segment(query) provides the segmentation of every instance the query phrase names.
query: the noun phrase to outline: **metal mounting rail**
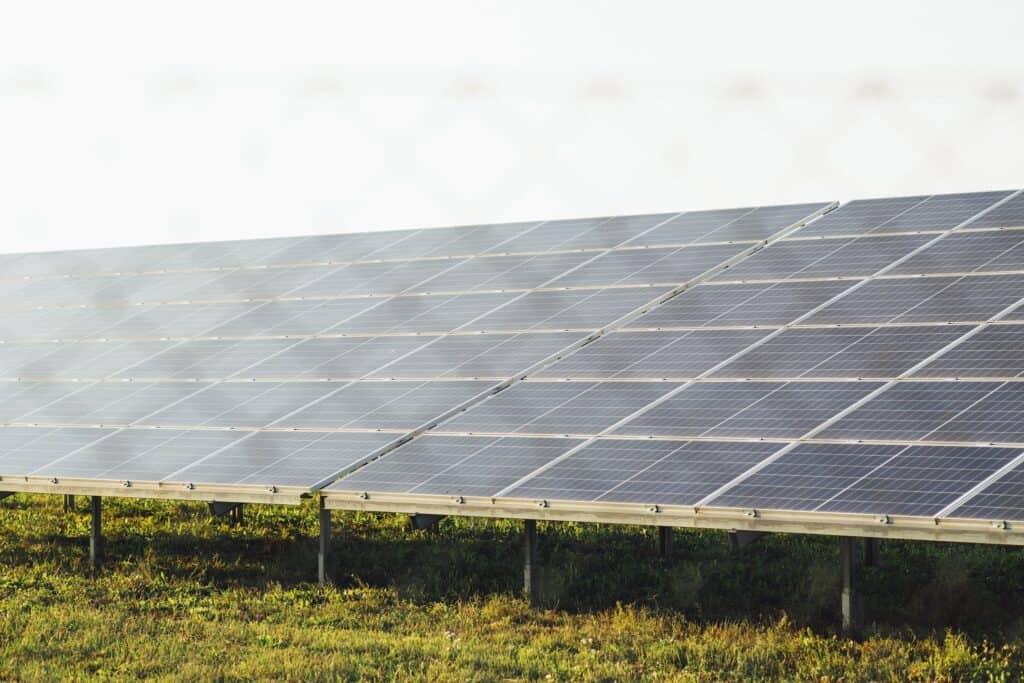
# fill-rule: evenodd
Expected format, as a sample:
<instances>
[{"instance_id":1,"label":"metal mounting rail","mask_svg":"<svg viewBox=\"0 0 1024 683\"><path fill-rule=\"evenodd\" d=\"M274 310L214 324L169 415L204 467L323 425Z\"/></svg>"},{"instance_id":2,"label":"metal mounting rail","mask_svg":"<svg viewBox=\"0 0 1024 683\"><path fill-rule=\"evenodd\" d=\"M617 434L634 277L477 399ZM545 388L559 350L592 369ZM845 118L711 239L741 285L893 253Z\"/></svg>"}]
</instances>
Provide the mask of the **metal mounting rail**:
<instances>
[{"instance_id":1,"label":"metal mounting rail","mask_svg":"<svg viewBox=\"0 0 1024 683\"><path fill-rule=\"evenodd\" d=\"M951 518L940 519L910 516L785 511L769 509L731 508L555 500L345 491L329 491L322 494L325 508L366 511L433 514L455 516L471 516L504 519L524 519L748 531L793 533L897 539L964 542L1005 545L1024 545L1024 522L997 522Z\"/></svg>"}]
</instances>

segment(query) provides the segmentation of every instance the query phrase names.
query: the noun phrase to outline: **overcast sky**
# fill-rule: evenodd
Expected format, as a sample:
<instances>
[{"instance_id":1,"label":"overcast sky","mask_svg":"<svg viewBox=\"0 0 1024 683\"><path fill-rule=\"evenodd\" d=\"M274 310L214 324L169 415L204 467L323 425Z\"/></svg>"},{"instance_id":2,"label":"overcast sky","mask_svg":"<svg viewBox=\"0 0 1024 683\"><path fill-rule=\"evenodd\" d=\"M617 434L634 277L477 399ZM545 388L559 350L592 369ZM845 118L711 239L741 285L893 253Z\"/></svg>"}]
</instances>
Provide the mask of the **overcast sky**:
<instances>
[{"instance_id":1,"label":"overcast sky","mask_svg":"<svg viewBox=\"0 0 1024 683\"><path fill-rule=\"evenodd\" d=\"M274 3L164 3L6 3L0 10L0 248L2 252L317 233L714 207L1024 186L1024 57L1019 42L1024 2L924 2L734 2Z\"/></svg>"}]
</instances>

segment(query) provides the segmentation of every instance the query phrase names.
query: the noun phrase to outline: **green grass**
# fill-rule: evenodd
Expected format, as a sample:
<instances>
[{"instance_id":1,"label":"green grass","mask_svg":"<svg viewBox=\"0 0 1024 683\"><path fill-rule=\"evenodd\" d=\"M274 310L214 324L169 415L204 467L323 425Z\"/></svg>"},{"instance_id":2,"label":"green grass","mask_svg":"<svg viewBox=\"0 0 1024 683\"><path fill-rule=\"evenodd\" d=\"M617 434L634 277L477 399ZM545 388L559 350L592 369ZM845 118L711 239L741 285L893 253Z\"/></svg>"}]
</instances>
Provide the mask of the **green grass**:
<instances>
[{"instance_id":1,"label":"green grass","mask_svg":"<svg viewBox=\"0 0 1024 683\"><path fill-rule=\"evenodd\" d=\"M15 496L0 502L0 680L115 679L142 677L171 680L392 680L576 680L1013 681L1024 675L1024 553L1008 548L887 541L881 567L865 569L861 575L871 627L863 643L838 637L838 544L831 538L770 536L741 551L732 551L723 533L678 531L674 564L659 563L652 528L541 523L542 608L533 609L517 596L521 580L520 528L518 523L446 519L433 531L409 531L402 516L336 513L335 538L339 586L325 589L315 585L316 508L250 507L240 528L210 518L204 505L147 501L104 501L108 562L98 576L91 576L87 559L88 514L63 514L59 497Z\"/></svg>"}]
</instances>

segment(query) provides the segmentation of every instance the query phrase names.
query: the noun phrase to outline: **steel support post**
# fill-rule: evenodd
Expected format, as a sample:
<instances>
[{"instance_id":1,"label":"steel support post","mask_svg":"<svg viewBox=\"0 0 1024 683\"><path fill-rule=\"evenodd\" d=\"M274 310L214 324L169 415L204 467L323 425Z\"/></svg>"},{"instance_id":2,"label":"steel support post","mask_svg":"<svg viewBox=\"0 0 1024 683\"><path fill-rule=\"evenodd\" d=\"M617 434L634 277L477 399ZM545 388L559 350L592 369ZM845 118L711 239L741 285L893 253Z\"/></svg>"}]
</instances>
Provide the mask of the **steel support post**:
<instances>
[{"instance_id":1,"label":"steel support post","mask_svg":"<svg viewBox=\"0 0 1024 683\"><path fill-rule=\"evenodd\" d=\"M869 567L876 567L880 563L881 543L881 539L875 538L865 538L865 565Z\"/></svg>"},{"instance_id":2,"label":"steel support post","mask_svg":"<svg viewBox=\"0 0 1024 683\"><path fill-rule=\"evenodd\" d=\"M98 569L102 565L104 551L103 547L102 526L102 498L99 496L91 496L90 500L91 518L90 543L89 548L91 565L94 569Z\"/></svg>"},{"instance_id":3,"label":"steel support post","mask_svg":"<svg viewBox=\"0 0 1024 683\"><path fill-rule=\"evenodd\" d=\"M435 529L438 523L445 518L445 515L415 513L409 516L409 520L410 528L414 530L422 530Z\"/></svg>"},{"instance_id":4,"label":"steel support post","mask_svg":"<svg viewBox=\"0 0 1024 683\"><path fill-rule=\"evenodd\" d=\"M733 550L738 551L752 544L763 536L763 532L744 530L731 530L729 533L730 542Z\"/></svg>"},{"instance_id":5,"label":"steel support post","mask_svg":"<svg viewBox=\"0 0 1024 683\"><path fill-rule=\"evenodd\" d=\"M846 636L855 637L860 635L862 628L862 611L856 583L856 547L857 539L849 537L840 538L842 586L841 602L842 614L842 631Z\"/></svg>"},{"instance_id":6,"label":"steel support post","mask_svg":"<svg viewBox=\"0 0 1024 683\"><path fill-rule=\"evenodd\" d=\"M523 594L533 604L537 603L539 591L539 585L537 572L538 568L537 547L538 549L536 520L528 519L524 521L524 545L523 568Z\"/></svg>"},{"instance_id":7,"label":"steel support post","mask_svg":"<svg viewBox=\"0 0 1024 683\"><path fill-rule=\"evenodd\" d=\"M319 539L318 562L318 580L321 585L326 585L333 582L334 578L331 563L332 559L331 548L331 511L324 506L324 500L321 496L319 512Z\"/></svg>"},{"instance_id":8,"label":"steel support post","mask_svg":"<svg viewBox=\"0 0 1024 683\"><path fill-rule=\"evenodd\" d=\"M658 540L659 556L662 560L667 562L671 561L673 552L673 528L668 526L660 526L658 529Z\"/></svg>"}]
</instances>

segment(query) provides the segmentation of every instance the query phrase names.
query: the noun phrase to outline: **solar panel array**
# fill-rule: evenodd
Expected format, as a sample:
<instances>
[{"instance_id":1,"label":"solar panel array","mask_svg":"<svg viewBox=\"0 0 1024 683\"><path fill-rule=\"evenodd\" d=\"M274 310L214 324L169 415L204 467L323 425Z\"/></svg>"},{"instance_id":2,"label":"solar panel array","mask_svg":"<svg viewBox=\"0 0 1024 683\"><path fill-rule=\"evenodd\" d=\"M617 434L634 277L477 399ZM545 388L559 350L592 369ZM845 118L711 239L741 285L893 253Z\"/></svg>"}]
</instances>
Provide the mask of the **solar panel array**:
<instances>
[{"instance_id":1,"label":"solar panel array","mask_svg":"<svg viewBox=\"0 0 1024 683\"><path fill-rule=\"evenodd\" d=\"M80 491L240 500L246 492L291 496L315 490L539 366L715 273L833 206L816 204L269 240L0 256L0 467L0 490ZM525 442L521 462L536 462L551 446ZM406 451L399 449L386 462L398 464Z\"/></svg>"},{"instance_id":2,"label":"solar panel array","mask_svg":"<svg viewBox=\"0 0 1024 683\"><path fill-rule=\"evenodd\" d=\"M685 506L698 510L782 511L954 519L1024 520L1024 225L1024 193L1005 191L853 201L793 232L472 406L325 489L329 507L359 507L352 494L389 493L394 506L481 495L491 502L530 500L544 507L564 500L598 513L607 505ZM628 254L632 268L643 263L646 251Z\"/></svg>"}]
</instances>

